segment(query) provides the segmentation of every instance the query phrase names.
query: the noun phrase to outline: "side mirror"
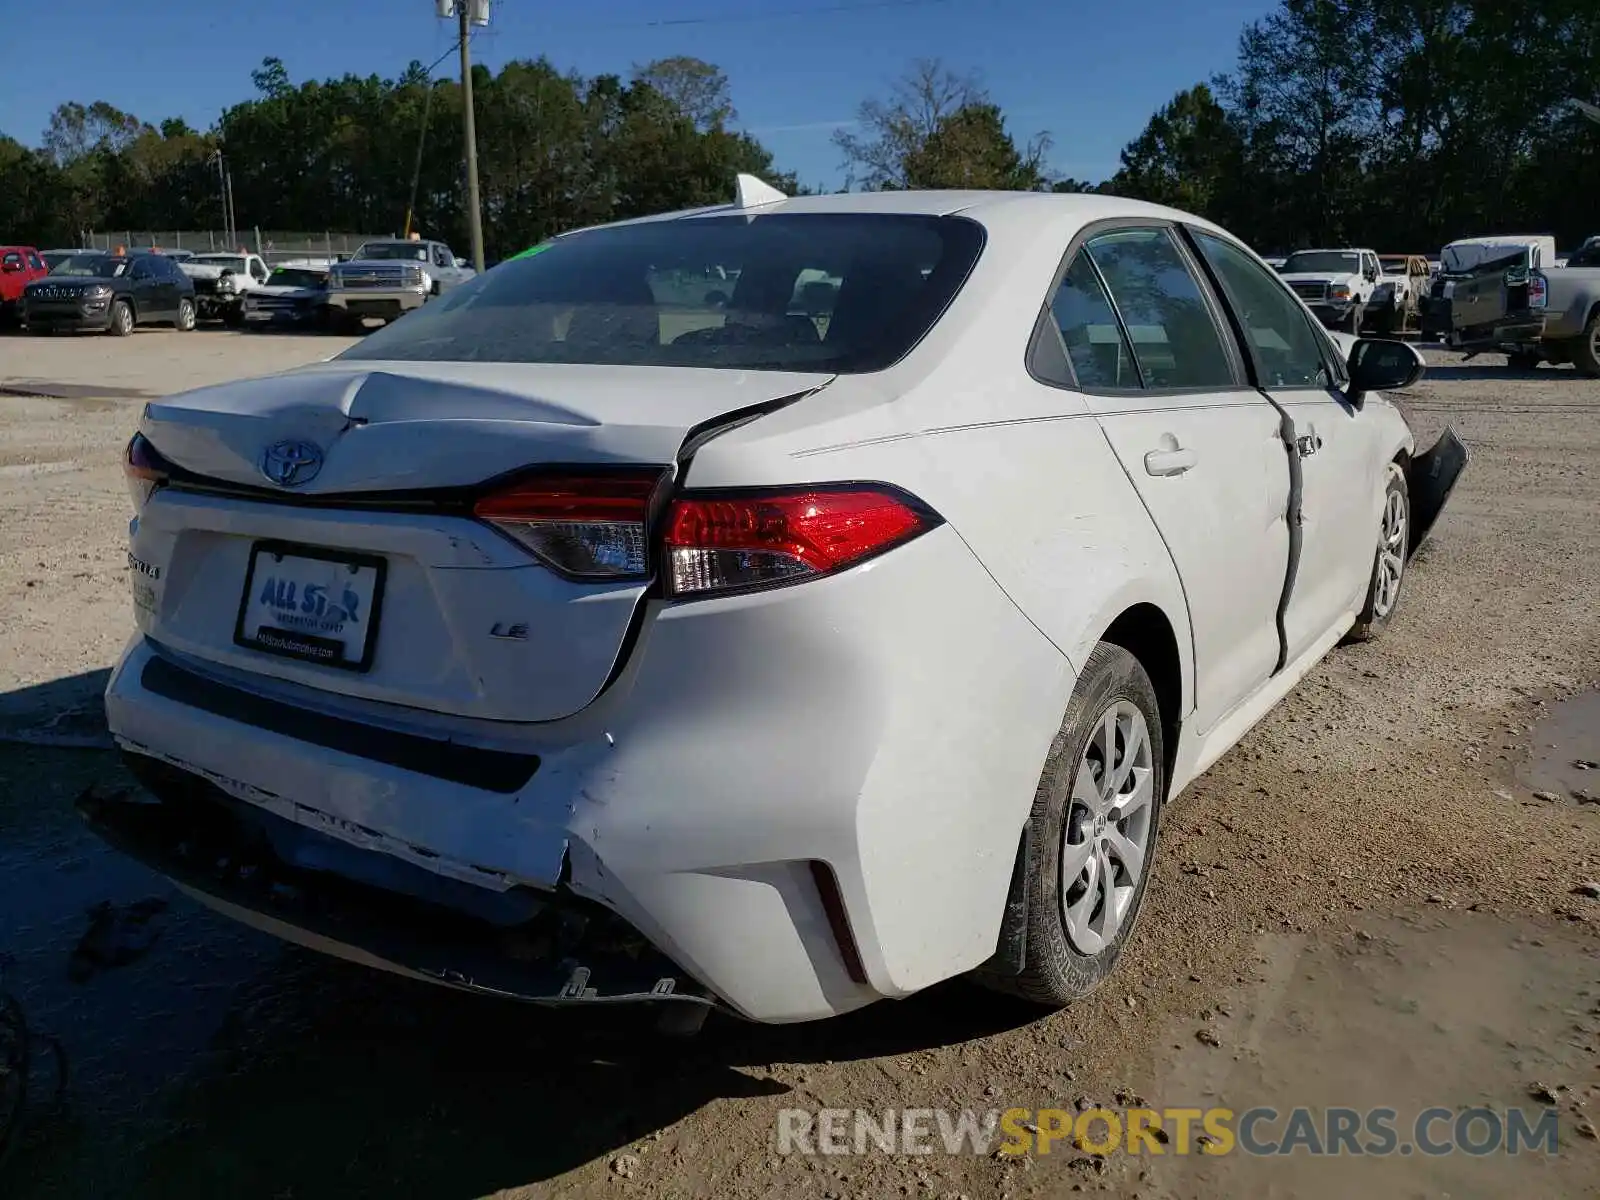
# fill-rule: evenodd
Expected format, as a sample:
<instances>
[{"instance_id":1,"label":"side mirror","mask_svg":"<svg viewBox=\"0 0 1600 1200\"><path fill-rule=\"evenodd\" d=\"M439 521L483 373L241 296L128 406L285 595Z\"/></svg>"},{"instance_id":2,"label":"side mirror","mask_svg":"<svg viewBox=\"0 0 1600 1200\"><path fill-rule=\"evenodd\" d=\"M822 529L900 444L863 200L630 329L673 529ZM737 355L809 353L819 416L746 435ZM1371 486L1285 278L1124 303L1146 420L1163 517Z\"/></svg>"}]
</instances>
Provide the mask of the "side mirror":
<instances>
[{"instance_id":1,"label":"side mirror","mask_svg":"<svg viewBox=\"0 0 1600 1200\"><path fill-rule=\"evenodd\" d=\"M18 261L6 261L3 266L4 273L13 273L22 271L22 264Z\"/></svg>"},{"instance_id":2,"label":"side mirror","mask_svg":"<svg viewBox=\"0 0 1600 1200\"><path fill-rule=\"evenodd\" d=\"M1359 404L1369 392L1402 390L1411 386L1423 377L1426 367L1425 359L1419 349L1409 343L1383 339L1362 338L1355 341L1350 351L1347 363L1350 379L1348 394L1353 404Z\"/></svg>"},{"instance_id":3,"label":"side mirror","mask_svg":"<svg viewBox=\"0 0 1600 1200\"><path fill-rule=\"evenodd\" d=\"M469 264L465 258L458 256L454 260L454 264L456 268L461 269L467 268Z\"/></svg>"}]
</instances>

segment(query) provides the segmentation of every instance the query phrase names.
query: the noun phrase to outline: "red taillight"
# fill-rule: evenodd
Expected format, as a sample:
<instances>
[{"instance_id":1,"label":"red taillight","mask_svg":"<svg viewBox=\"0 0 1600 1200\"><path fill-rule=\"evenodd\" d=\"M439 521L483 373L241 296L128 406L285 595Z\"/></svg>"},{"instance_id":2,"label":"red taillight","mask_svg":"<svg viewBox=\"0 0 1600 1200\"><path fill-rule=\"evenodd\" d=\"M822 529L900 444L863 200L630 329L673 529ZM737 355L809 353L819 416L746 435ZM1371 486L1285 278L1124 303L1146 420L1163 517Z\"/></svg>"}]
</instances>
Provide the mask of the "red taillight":
<instances>
[{"instance_id":1,"label":"red taillight","mask_svg":"<svg viewBox=\"0 0 1600 1200\"><path fill-rule=\"evenodd\" d=\"M937 518L912 499L886 487L827 485L814 488L756 494L682 497L672 504L665 529L669 592L679 597L793 581L841 570L913 538L937 523Z\"/></svg>"},{"instance_id":2,"label":"red taillight","mask_svg":"<svg viewBox=\"0 0 1600 1200\"><path fill-rule=\"evenodd\" d=\"M141 433L135 433L126 450L124 467L127 484L136 512L142 509L152 493L169 480L169 468L167 463Z\"/></svg>"},{"instance_id":3,"label":"red taillight","mask_svg":"<svg viewBox=\"0 0 1600 1200\"><path fill-rule=\"evenodd\" d=\"M1530 275L1528 283L1528 303L1530 308L1545 308L1548 304L1548 287L1546 278L1538 273Z\"/></svg>"},{"instance_id":4,"label":"red taillight","mask_svg":"<svg viewBox=\"0 0 1600 1200\"><path fill-rule=\"evenodd\" d=\"M603 475L547 475L526 479L486 496L474 505L474 515L497 526L550 566L570 577L589 579L641 577L649 572L646 526L651 497L663 476L659 470Z\"/></svg>"}]
</instances>

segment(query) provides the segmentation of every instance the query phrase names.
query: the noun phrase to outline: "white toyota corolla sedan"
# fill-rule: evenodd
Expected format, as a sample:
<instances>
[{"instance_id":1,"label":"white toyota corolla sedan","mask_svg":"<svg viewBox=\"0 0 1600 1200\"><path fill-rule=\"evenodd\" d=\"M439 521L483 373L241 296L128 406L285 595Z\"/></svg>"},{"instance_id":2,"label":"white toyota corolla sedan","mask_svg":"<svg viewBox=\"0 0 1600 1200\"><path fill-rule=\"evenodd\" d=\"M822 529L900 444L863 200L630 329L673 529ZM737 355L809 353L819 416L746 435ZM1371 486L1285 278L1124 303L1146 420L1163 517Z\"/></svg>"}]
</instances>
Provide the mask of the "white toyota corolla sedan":
<instances>
[{"instance_id":1,"label":"white toyota corolla sedan","mask_svg":"<svg viewBox=\"0 0 1600 1200\"><path fill-rule=\"evenodd\" d=\"M967 973L1050 1006L1085 995L1111 970L1133 929L1159 844L1163 807L1243 735L1341 640L1378 634L1395 612L1408 561L1467 461L1453 433L1424 455L1383 391L1415 382L1423 360L1405 344L1329 336L1269 267L1226 231L1183 213L1107 196L925 191L788 198L746 176L734 204L581 230L533 248L321 364L170 397L145 408L125 464L134 501L129 563L137 625L105 695L110 727L145 790L82 803L100 834L224 913L323 951L445 984L542 1003L653 1002L683 1028L714 1006L767 1023L819 1019Z\"/></svg>"}]
</instances>

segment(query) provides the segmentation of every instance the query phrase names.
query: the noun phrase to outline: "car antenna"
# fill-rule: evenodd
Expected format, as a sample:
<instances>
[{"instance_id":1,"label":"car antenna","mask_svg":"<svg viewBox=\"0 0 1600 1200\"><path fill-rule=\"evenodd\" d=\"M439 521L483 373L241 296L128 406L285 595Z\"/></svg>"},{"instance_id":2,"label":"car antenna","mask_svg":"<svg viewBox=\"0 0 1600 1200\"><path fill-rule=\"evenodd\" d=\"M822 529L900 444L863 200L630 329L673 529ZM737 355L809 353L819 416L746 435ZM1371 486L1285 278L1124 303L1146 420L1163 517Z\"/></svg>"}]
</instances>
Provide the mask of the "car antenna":
<instances>
[{"instance_id":1,"label":"car antenna","mask_svg":"<svg viewBox=\"0 0 1600 1200\"><path fill-rule=\"evenodd\" d=\"M786 194L762 180L752 175L740 173L736 178L736 192L735 207L742 209L762 206L783 201L789 198Z\"/></svg>"}]
</instances>

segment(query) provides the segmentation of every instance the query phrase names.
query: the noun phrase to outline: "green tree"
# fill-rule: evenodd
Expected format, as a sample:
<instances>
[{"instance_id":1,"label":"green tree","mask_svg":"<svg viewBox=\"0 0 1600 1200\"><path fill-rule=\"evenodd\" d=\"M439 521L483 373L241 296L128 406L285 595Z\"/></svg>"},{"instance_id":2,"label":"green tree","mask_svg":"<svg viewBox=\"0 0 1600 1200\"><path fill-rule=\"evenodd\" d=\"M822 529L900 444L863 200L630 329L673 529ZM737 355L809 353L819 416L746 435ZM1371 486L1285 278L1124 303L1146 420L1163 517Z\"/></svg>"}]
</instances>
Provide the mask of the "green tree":
<instances>
[{"instance_id":1,"label":"green tree","mask_svg":"<svg viewBox=\"0 0 1600 1200\"><path fill-rule=\"evenodd\" d=\"M668 101L677 112L689 120L697 131L704 133L723 128L737 117L731 98L731 87L727 77L721 69L700 59L687 56L675 56L654 61L642 67L635 67L632 84L644 84Z\"/></svg>"},{"instance_id":2,"label":"green tree","mask_svg":"<svg viewBox=\"0 0 1600 1200\"><path fill-rule=\"evenodd\" d=\"M1209 217L1220 216L1239 176L1243 145L1238 131L1207 85L1202 83L1179 93L1152 117L1142 133L1121 152L1121 167L1106 185L1107 190L1122 196L1150 201Z\"/></svg>"},{"instance_id":3,"label":"green tree","mask_svg":"<svg viewBox=\"0 0 1600 1200\"><path fill-rule=\"evenodd\" d=\"M1045 135L1037 135L1020 151L1006 129L1003 115L997 105L987 102L970 102L940 118L927 138L906 154L902 167L905 186L912 188L957 188L1042 191L1048 184L1041 162L1050 142Z\"/></svg>"}]
</instances>

